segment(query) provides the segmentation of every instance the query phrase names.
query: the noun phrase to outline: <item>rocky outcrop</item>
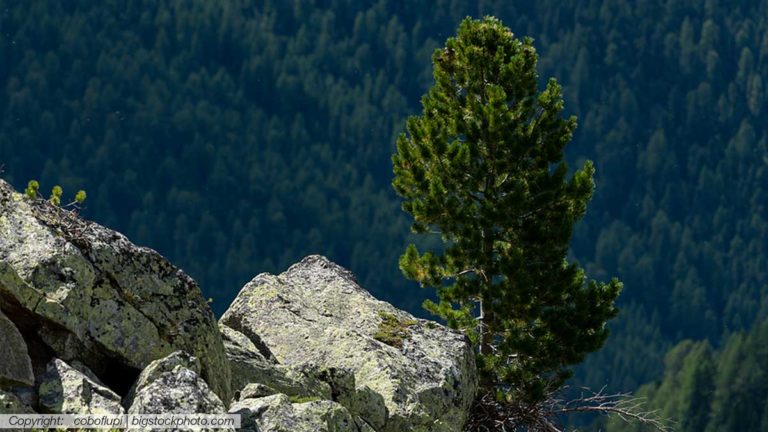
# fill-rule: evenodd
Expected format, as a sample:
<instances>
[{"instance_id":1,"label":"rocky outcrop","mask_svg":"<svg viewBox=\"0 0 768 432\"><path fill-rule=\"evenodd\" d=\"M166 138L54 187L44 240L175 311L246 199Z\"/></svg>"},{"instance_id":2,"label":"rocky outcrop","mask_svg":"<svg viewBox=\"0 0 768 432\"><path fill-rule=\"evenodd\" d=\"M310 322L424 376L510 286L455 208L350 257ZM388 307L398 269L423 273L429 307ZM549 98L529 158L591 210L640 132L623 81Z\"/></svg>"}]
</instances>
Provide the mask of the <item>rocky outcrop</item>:
<instances>
[{"instance_id":1,"label":"rocky outcrop","mask_svg":"<svg viewBox=\"0 0 768 432\"><path fill-rule=\"evenodd\" d=\"M430 321L416 319L411 315L373 297L358 285L350 272L320 256L310 256L278 276L261 274L247 284L221 319L220 323L248 335L257 335L280 363L296 370L322 370L332 387L333 399L344 405L353 416L359 416L376 431L460 431L476 390L476 374L473 354L465 336Z\"/></svg>"},{"instance_id":2,"label":"rocky outcrop","mask_svg":"<svg viewBox=\"0 0 768 432\"><path fill-rule=\"evenodd\" d=\"M320 400L292 403L290 398L282 393L270 396L254 399L245 399L232 405L229 412L241 415L241 430L258 432L262 431L279 432L361 432L348 410L340 404L327 400Z\"/></svg>"},{"instance_id":3,"label":"rocky outcrop","mask_svg":"<svg viewBox=\"0 0 768 432\"><path fill-rule=\"evenodd\" d=\"M0 311L0 350L0 385L15 386L32 386L34 383L34 378L31 361L28 353L27 346L22 336L12 321L11 321Z\"/></svg>"},{"instance_id":4,"label":"rocky outcrop","mask_svg":"<svg viewBox=\"0 0 768 432\"><path fill-rule=\"evenodd\" d=\"M84 365L77 363L70 365L59 359L54 359L49 364L46 371L39 379L40 383L38 391L39 405L42 410L49 413L80 414L121 414L125 411L121 405L121 397L108 388Z\"/></svg>"},{"instance_id":5,"label":"rocky outcrop","mask_svg":"<svg viewBox=\"0 0 768 432\"><path fill-rule=\"evenodd\" d=\"M261 274L245 286L218 324L195 282L154 251L133 245L122 235L40 200L24 198L0 179L0 348L0 413L147 414L241 414L243 429L264 432L456 432L461 431L477 386L473 352L464 336L439 324L417 318L375 298L357 284L350 272L320 256L310 256L278 276Z\"/></svg>"},{"instance_id":6,"label":"rocky outcrop","mask_svg":"<svg viewBox=\"0 0 768 432\"><path fill-rule=\"evenodd\" d=\"M224 401L231 399L229 367L214 316L195 282L153 250L136 246L122 235L97 224L83 220L42 200L28 200L0 179L0 307L18 326L27 339L42 347L39 353L43 357L53 355L67 362L77 360L83 362L105 381L117 387L129 386L139 371L151 362L179 349L200 358L202 377ZM37 360L39 365L45 365L49 358Z\"/></svg>"},{"instance_id":7,"label":"rocky outcrop","mask_svg":"<svg viewBox=\"0 0 768 432\"><path fill-rule=\"evenodd\" d=\"M224 404L200 377L200 364L198 359L180 351L172 354L165 358L153 362L144 369L126 398L125 405L129 414L191 414L195 413L208 414L221 414L226 412Z\"/></svg>"}]
</instances>

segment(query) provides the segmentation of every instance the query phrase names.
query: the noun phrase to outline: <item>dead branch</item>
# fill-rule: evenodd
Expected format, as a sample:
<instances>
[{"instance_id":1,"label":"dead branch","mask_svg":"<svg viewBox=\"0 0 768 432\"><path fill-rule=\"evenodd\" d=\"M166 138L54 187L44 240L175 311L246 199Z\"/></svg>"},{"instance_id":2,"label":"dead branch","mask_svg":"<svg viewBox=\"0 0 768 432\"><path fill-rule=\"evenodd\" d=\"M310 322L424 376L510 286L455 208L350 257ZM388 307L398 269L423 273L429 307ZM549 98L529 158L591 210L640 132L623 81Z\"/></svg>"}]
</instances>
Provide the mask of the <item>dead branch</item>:
<instances>
[{"instance_id":1,"label":"dead branch","mask_svg":"<svg viewBox=\"0 0 768 432\"><path fill-rule=\"evenodd\" d=\"M644 408L646 402L644 398L636 397L629 393L605 394L605 386L596 392L581 386L579 398L566 400L561 398L553 398L549 406L548 415L559 416L572 413L595 413L608 416L615 415L628 423L635 422L640 423L660 432L668 432L672 431L670 419L662 419L658 417L658 410L648 410ZM573 388L566 387L562 390L567 392Z\"/></svg>"},{"instance_id":2,"label":"dead branch","mask_svg":"<svg viewBox=\"0 0 768 432\"><path fill-rule=\"evenodd\" d=\"M592 413L608 416L615 416L628 423L639 423L659 432L671 432L672 420L659 418L657 410L648 410L644 408L645 400L626 393L607 394L604 387L596 392L586 388L575 388L566 386L553 393L543 401L533 404L521 402L499 402L492 394L486 393L476 400L464 431L471 432L506 432L519 431L542 432L563 432L567 430L561 425L562 417L574 413ZM564 395L573 394L573 390L578 390L578 396L565 397Z\"/></svg>"}]
</instances>

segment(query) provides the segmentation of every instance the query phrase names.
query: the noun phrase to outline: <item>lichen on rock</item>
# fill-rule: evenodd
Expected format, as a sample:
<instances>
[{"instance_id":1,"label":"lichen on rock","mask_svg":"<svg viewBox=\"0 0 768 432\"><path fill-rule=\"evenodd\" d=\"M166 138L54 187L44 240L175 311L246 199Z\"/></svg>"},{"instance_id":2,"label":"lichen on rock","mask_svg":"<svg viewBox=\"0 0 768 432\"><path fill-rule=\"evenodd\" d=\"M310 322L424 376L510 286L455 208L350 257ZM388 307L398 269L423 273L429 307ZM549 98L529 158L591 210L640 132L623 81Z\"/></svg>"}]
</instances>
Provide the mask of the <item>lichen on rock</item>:
<instances>
[{"instance_id":1,"label":"lichen on rock","mask_svg":"<svg viewBox=\"0 0 768 432\"><path fill-rule=\"evenodd\" d=\"M200 362L194 357L181 351L177 351L164 358L152 362L143 370L136 382L125 399L124 403L129 414L220 414L226 412L224 404L202 379L200 375Z\"/></svg>"},{"instance_id":2,"label":"lichen on rock","mask_svg":"<svg viewBox=\"0 0 768 432\"><path fill-rule=\"evenodd\" d=\"M260 340L253 340L241 333L224 325L220 325L226 354L229 361L232 374L232 389L236 394L253 382L263 386L261 391L265 392L271 390L270 394L281 393L291 396L302 397L316 397L328 399L331 397L331 389L329 385L321 380L309 374L280 365L268 349ZM256 339L256 335L251 336Z\"/></svg>"},{"instance_id":3,"label":"lichen on rock","mask_svg":"<svg viewBox=\"0 0 768 432\"><path fill-rule=\"evenodd\" d=\"M399 432L405 430L451 432L461 430L476 389L476 373L473 353L465 335L424 320L418 320L409 314L375 298L358 285L350 272L320 256L310 256L278 276L261 274L246 285L219 321L223 325L248 331L259 336L280 363L295 369L321 366L327 369L351 372L354 389L343 390L331 384L335 399L348 408L353 416L359 416L377 432ZM381 342L382 324L385 320L391 324L389 331L406 327L393 344Z\"/></svg>"},{"instance_id":4,"label":"lichen on rock","mask_svg":"<svg viewBox=\"0 0 768 432\"><path fill-rule=\"evenodd\" d=\"M125 411L121 405L121 397L108 388L85 366L76 362L71 365L59 359L53 359L48 365L46 371L39 379L38 397L41 409L49 413L78 414L123 414Z\"/></svg>"},{"instance_id":5,"label":"lichen on rock","mask_svg":"<svg viewBox=\"0 0 768 432\"><path fill-rule=\"evenodd\" d=\"M360 431L353 417L346 408L335 402L323 400L295 403L287 396L282 393L265 397L244 399L232 405L229 411L230 414L240 414L242 425L241 430L259 432L263 431L278 432L356 432Z\"/></svg>"}]
</instances>

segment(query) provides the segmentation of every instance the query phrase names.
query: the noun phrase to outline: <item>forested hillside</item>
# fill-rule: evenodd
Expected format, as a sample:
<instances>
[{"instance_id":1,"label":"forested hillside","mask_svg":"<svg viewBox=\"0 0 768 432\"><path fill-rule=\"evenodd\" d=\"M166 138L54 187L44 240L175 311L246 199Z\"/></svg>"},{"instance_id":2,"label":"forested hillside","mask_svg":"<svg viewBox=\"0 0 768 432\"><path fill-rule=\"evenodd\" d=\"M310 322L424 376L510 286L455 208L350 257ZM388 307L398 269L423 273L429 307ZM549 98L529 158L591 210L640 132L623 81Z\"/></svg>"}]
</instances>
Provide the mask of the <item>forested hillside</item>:
<instances>
[{"instance_id":1,"label":"forested hillside","mask_svg":"<svg viewBox=\"0 0 768 432\"><path fill-rule=\"evenodd\" d=\"M568 150L571 162L594 159L597 170L597 193L573 240L573 254L595 279L618 275L626 284L610 342L581 369L579 382L626 391L663 376L665 352L682 339L708 342L717 352L730 335L768 317L767 135L768 1L608 0L474 1L221 1L155 2L0 0L0 160L4 177L21 189L29 178L39 178L44 189L60 182L67 193L83 187L89 192L86 215L160 251L197 278L219 313L245 282L261 271L278 272L309 253L322 253L354 271L375 295L416 311L425 293L405 281L397 269L397 259L408 239L408 224L390 184L394 136L404 128L404 118L419 111L419 99L431 82L431 51L453 33L463 16L495 15L519 35L531 35L541 56L541 79L555 75L565 88L566 112L578 115L580 125Z\"/></svg>"},{"instance_id":2,"label":"forested hillside","mask_svg":"<svg viewBox=\"0 0 768 432\"><path fill-rule=\"evenodd\" d=\"M636 395L648 399L648 408L658 410L660 417L678 420L674 430L682 432L757 431L768 431L768 347L768 321L764 321L761 325L755 326L749 333L737 332L725 340L721 349L715 353L708 341L698 342L687 340L680 343L668 352L665 358L665 372L661 380L642 386ZM606 431L643 431L639 425L629 427L623 422L613 419L607 426Z\"/></svg>"}]
</instances>

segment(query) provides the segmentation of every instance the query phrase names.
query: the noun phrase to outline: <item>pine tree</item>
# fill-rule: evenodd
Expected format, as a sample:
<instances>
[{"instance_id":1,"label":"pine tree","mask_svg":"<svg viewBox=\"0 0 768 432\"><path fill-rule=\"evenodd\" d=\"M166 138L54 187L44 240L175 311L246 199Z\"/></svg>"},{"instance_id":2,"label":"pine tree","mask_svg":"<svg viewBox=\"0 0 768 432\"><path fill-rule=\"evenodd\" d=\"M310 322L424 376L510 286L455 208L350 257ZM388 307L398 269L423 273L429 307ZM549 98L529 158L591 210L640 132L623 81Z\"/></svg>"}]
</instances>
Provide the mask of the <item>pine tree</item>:
<instances>
[{"instance_id":1,"label":"pine tree","mask_svg":"<svg viewBox=\"0 0 768 432\"><path fill-rule=\"evenodd\" d=\"M563 102L559 85L552 78L542 92L538 90L536 69L538 57L530 39L518 40L499 20L490 17L480 20L464 19L456 36L433 54L435 84L422 99L423 113L407 120L407 133L398 137L393 163L395 190L404 198L403 209L414 217L413 232L440 234L444 247L440 251L421 253L411 244L399 262L405 276L437 290L440 303L425 302L426 309L443 318L453 327L464 329L477 347L482 391L503 400L536 403L560 387L571 374L569 367L603 345L608 333L604 323L618 312L613 305L622 285L615 279L608 284L588 281L581 267L565 261L574 223L583 216L594 189L592 162L587 162L570 177L562 152L577 124L574 117L562 118Z\"/></svg>"}]
</instances>

